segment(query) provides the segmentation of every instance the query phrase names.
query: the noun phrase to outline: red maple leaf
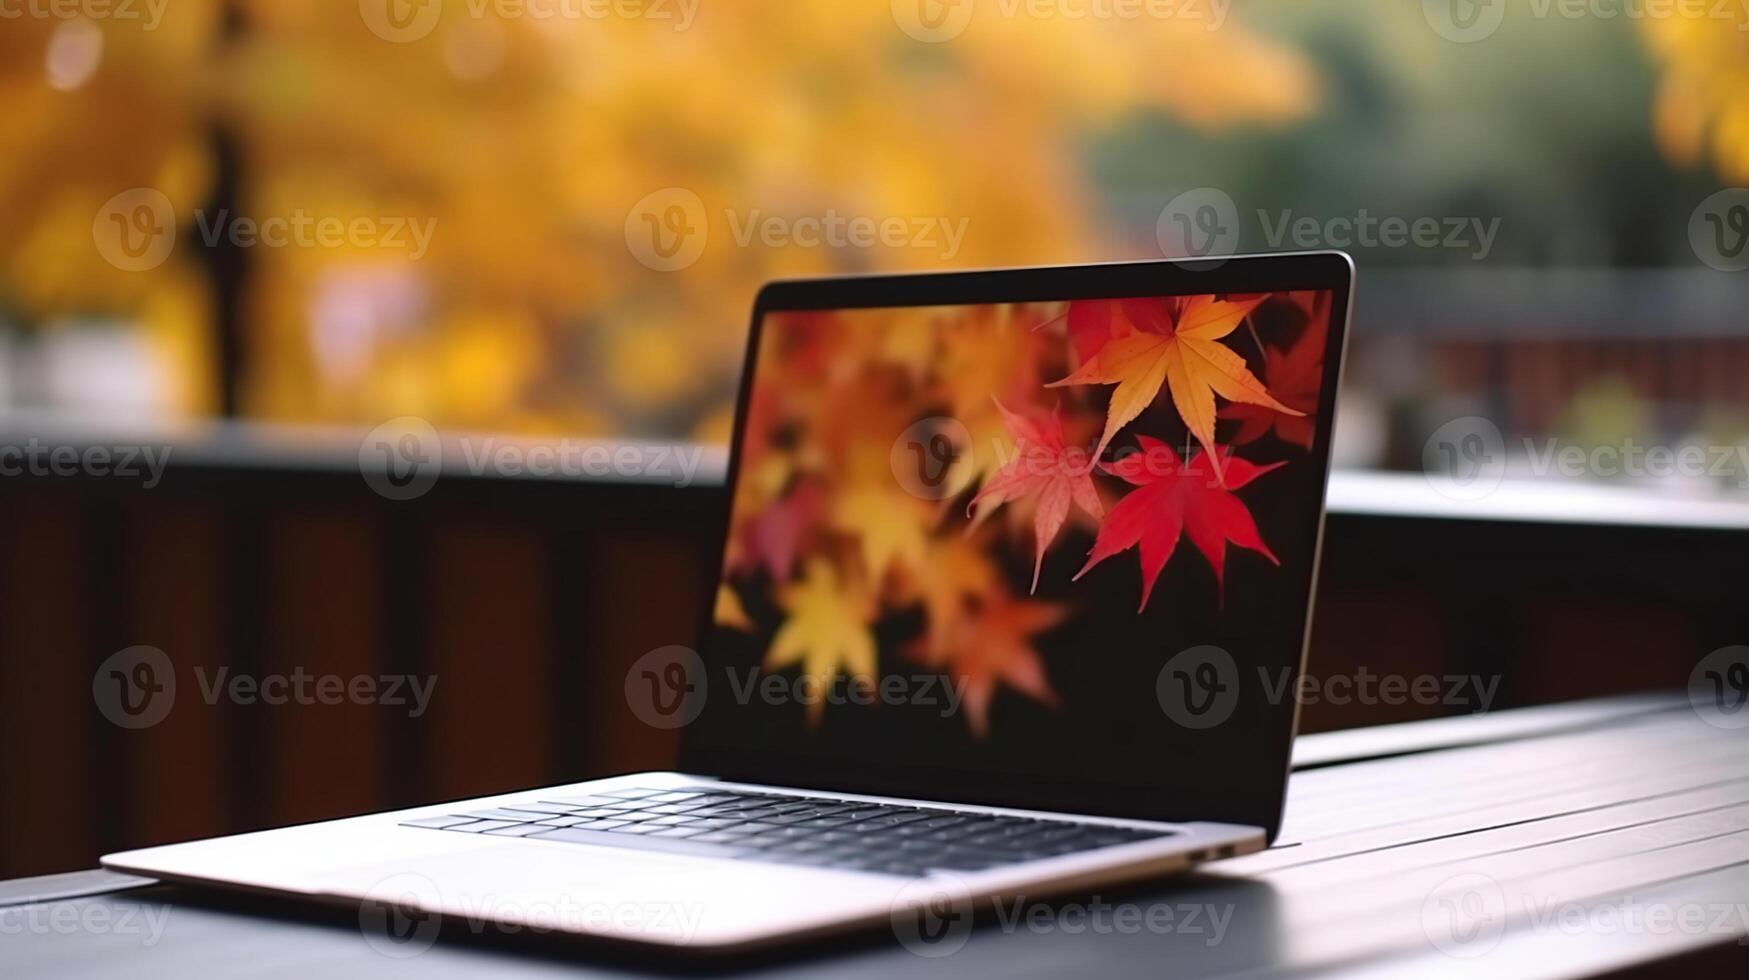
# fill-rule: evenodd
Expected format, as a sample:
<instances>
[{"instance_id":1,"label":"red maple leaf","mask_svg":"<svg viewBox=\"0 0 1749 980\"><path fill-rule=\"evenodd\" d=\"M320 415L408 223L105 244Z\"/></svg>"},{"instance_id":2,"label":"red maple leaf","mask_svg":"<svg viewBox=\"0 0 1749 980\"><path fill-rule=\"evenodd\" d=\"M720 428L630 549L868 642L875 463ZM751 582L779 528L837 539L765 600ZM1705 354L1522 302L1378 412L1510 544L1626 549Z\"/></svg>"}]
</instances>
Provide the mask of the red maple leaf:
<instances>
[{"instance_id":1,"label":"red maple leaf","mask_svg":"<svg viewBox=\"0 0 1749 980\"><path fill-rule=\"evenodd\" d=\"M1078 363L1084 363L1094 357L1107 341L1133 332L1129 322L1121 316L1121 306L1119 300L1079 300L1069 302L1062 312L1032 328L1035 333L1060 323L1066 324L1066 333L1076 354Z\"/></svg>"},{"instance_id":2,"label":"red maple leaf","mask_svg":"<svg viewBox=\"0 0 1749 980\"><path fill-rule=\"evenodd\" d=\"M1036 551L1032 590L1035 594L1044 554L1067 518L1071 501L1096 520L1104 516L1104 509L1091 478L1093 459L1086 449L1066 446L1059 411L1054 407L1050 414L1011 412L997 400L996 404L1016 445L1016 454L993 475L967 506L981 518L980 502L989 501L993 507L1017 498L1037 496L1034 520Z\"/></svg>"},{"instance_id":3,"label":"red maple leaf","mask_svg":"<svg viewBox=\"0 0 1749 980\"><path fill-rule=\"evenodd\" d=\"M1102 524L1086 566L1074 577L1078 580L1101 561L1139 544L1144 588L1138 612L1145 610L1156 580L1184 534L1212 564L1219 586L1224 585L1224 563L1228 543L1259 553L1279 566L1279 561L1263 541L1248 508L1232 493L1283 463L1260 466L1230 455L1230 448L1221 447L1223 479L1209 468L1210 455L1202 452L1184 463L1167 444L1145 435L1138 438L1143 450L1101 468L1137 487L1114 506Z\"/></svg>"},{"instance_id":4,"label":"red maple leaf","mask_svg":"<svg viewBox=\"0 0 1749 980\"><path fill-rule=\"evenodd\" d=\"M1067 328L1079 363L1085 363L1093 358L1108 340L1131 333L1129 322L1120 316L1120 303L1116 300L1087 300L1071 302L1067 312Z\"/></svg>"},{"instance_id":5,"label":"red maple leaf","mask_svg":"<svg viewBox=\"0 0 1749 980\"><path fill-rule=\"evenodd\" d=\"M1220 419L1242 421L1231 441L1235 444L1249 444L1274 430L1279 439L1309 451L1316 431L1315 418L1324 372L1324 360L1328 331L1328 306L1321 315L1309 311L1310 319L1298 340L1285 352L1273 346L1265 348L1263 374L1267 386L1281 403L1303 414L1298 416L1285 414L1267 406L1235 402L1222 406L1218 413Z\"/></svg>"}]
</instances>

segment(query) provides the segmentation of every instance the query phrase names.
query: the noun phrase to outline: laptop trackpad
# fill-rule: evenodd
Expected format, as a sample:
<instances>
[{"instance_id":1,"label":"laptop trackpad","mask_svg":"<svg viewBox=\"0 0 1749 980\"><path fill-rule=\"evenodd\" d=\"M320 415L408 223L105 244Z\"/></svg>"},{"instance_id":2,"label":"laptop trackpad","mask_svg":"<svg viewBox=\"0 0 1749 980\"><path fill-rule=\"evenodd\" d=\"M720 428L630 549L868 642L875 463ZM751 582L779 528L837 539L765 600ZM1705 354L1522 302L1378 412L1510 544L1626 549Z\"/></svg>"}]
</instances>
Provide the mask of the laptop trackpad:
<instances>
[{"instance_id":1,"label":"laptop trackpad","mask_svg":"<svg viewBox=\"0 0 1749 980\"><path fill-rule=\"evenodd\" d=\"M540 929L683 943L730 926L744 927L771 916L793 916L810 905L800 893L824 900L810 910L818 914L833 905L863 906L872 899L889 900L893 883L869 877L745 862L691 858L658 853L580 846L530 846L533 842L507 842L447 854L412 857L344 868L317 876L307 884L321 894L436 912L482 932L506 921Z\"/></svg>"}]
</instances>

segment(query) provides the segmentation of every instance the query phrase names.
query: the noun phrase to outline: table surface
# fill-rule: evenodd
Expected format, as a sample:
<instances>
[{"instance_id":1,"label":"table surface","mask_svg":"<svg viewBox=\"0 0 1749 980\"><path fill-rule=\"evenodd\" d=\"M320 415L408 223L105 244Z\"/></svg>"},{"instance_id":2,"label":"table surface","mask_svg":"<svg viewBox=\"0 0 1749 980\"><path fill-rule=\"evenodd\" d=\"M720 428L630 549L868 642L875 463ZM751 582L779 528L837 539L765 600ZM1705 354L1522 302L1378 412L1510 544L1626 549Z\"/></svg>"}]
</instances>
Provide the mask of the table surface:
<instances>
[{"instance_id":1,"label":"table surface","mask_svg":"<svg viewBox=\"0 0 1749 980\"><path fill-rule=\"evenodd\" d=\"M1653 969L1742 973L1749 957L1749 737L1702 721L1682 696L1648 695L1302 738L1282 840L1266 853L1210 864L1200 873L1090 894L998 906L926 958L881 930L742 959L704 963L661 959L622 947L582 946L448 922L430 945L396 945L362 927L359 915L201 892L96 871L0 883L0 957L12 975L103 977L246 975L258 977L495 977L699 975L804 976L1180 977L1305 975L1568 977Z\"/></svg>"}]
</instances>

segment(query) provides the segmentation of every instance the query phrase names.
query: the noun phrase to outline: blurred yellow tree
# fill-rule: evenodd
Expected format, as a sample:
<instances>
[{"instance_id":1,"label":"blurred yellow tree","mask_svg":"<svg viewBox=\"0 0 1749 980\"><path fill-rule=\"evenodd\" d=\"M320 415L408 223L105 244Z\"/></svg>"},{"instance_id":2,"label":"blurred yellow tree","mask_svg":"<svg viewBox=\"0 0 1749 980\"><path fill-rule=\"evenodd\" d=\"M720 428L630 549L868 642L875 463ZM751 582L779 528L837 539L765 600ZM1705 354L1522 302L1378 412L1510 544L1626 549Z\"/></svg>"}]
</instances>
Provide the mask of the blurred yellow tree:
<instances>
[{"instance_id":1,"label":"blurred yellow tree","mask_svg":"<svg viewBox=\"0 0 1749 980\"><path fill-rule=\"evenodd\" d=\"M541 432L617 432L721 439L749 302L759 282L780 275L1071 260L1104 254L1079 156L1086 138L1136 112L1158 112L1207 128L1301 119L1317 101L1315 72L1298 54L1228 18L1218 31L1197 18L1070 19L980 3L963 31L934 43L906 31L905 3L831 0L698 0L616 5L371 0L342 7L254 0L178 0L153 31L113 21L76 21L101 35L101 52L88 78L58 87L45 59L62 22L9 26L0 39L0 93L14 107L0 162L0 298L42 321L74 309L141 317L150 296L198 270L195 209L210 189L210 134L221 128L241 147L240 216L434 223L428 251L363 240L249 249L243 413L278 422L355 422L413 413L449 425ZM165 191L186 231L173 262L146 274L106 269L90 243L91 216L115 193L142 185ZM701 248L677 269L639 254L640 202L673 187L648 229L697 233ZM903 242L813 244L801 229L832 218L905 221ZM211 314L192 300L176 307L181 336L201 336ZM939 233L913 245L908 231L935 221L965 233L951 248Z\"/></svg>"},{"instance_id":2,"label":"blurred yellow tree","mask_svg":"<svg viewBox=\"0 0 1749 980\"><path fill-rule=\"evenodd\" d=\"M146 332L176 377L179 408L191 413L212 411L208 291L193 255L185 250L149 274L127 272L106 261L94 241L93 222L110 197L136 187L153 187L175 201L197 201L208 185L209 50L216 11L210 0L176 5L177 15L147 30L144 23L24 16L6 18L0 33L0 105L6 108L0 131L0 311L10 311L28 323L51 324L66 316L118 317ZM49 9L41 4L21 11Z\"/></svg>"},{"instance_id":3,"label":"blurred yellow tree","mask_svg":"<svg viewBox=\"0 0 1749 980\"><path fill-rule=\"evenodd\" d=\"M1648 43L1663 69L1655 104L1655 129L1661 147L1672 160L1689 167L1710 156L1717 171L1729 184L1749 184L1749 4L1706 4L1703 12L1680 4L1671 16L1644 18L1643 25Z\"/></svg>"}]
</instances>

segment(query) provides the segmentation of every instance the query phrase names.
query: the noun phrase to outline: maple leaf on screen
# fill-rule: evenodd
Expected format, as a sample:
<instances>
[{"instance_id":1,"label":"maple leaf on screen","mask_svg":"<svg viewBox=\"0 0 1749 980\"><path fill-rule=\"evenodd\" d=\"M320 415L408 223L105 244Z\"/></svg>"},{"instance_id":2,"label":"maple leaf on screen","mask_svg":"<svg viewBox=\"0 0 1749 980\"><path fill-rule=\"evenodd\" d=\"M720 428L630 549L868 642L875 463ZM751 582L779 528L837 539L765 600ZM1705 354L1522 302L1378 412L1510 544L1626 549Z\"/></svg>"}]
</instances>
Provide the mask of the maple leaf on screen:
<instances>
[{"instance_id":1,"label":"maple leaf on screen","mask_svg":"<svg viewBox=\"0 0 1749 980\"><path fill-rule=\"evenodd\" d=\"M1335 295L1330 290L1295 290L1285 294L1289 300L1303 313L1309 325L1321 329L1327 329Z\"/></svg>"},{"instance_id":2,"label":"maple leaf on screen","mask_svg":"<svg viewBox=\"0 0 1749 980\"><path fill-rule=\"evenodd\" d=\"M950 633L967 608L998 588L999 572L987 549L988 534L967 533L930 539L928 557L911 575L906 599L922 604L926 617L925 642L930 649L945 649L950 639Z\"/></svg>"},{"instance_id":3,"label":"maple leaf on screen","mask_svg":"<svg viewBox=\"0 0 1749 980\"><path fill-rule=\"evenodd\" d=\"M1070 301L1063 312L1040 324L1034 331L1041 330L1064 322L1078 364L1084 364L1095 356L1105 343L1115 337L1126 336L1133 332L1129 323L1121 314L1120 301L1110 299Z\"/></svg>"},{"instance_id":4,"label":"maple leaf on screen","mask_svg":"<svg viewBox=\"0 0 1749 980\"><path fill-rule=\"evenodd\" d=\"M936 317L916 315L910 311L901 311L882 324L874 353L880 361L900 366L914 383L922 383L938 363L937 348L940 342L940 328Z\"/></svg>"},{"instance_id":5,"label":"maple leaf on screen","mask_svg":"<svg viewBox=\"0 0 1749 980\"><path fill-rule=\"evenodd\" d=\"M832 505L831 522L835 528L856 539L869 581L879 586L891 568L912 569L924 560L931 511L927 505L897 487L874 482L842 492Z\"/></svg>"},{"instance_id":6,"label":"maple leaf on screen","mask_svg":"<svg viewBox=\"0 0 1749 980\"><path fill-rule=\"evenodd\" d=\"M1169 299L1121 300L1119 306L1134 332L1106 340L1095 355L1067 377L1049 385L1115 384L1103 433L1094 454L1100 456L1114 437L1152 403L1163 385L1168 387L1177 412L1208 454L1214 449L1215 395L1227 400L1268 406L1290 415L1301 414L1276 400L1247 367L1242 357L1221 343L1264 300L1264 296L1222 300L1209 296L1196 296L1180 301ZM1216 476L1220 476L1222 462L1216 458Z\"/></svg>"},{"instance_id":7,"label":"maple leaf on screen","mask_svg":"<svg viewBox=\"0 0 1749 980\"><path fill-rule=\"evenodd\" d=\"M740 598L726 582L719 586L715 601L713 619L719 625L743 631L753 631L754 625L746 612Z\"/></svg>"},{"instance_id":8,"label":"maple leaf on screen","mask_svg":"<svg viewBox=\"0 0 1749 980\"><path fill-rule=\"evenodd\" d=\"M942 359L938 368L952 415L964 425L971 439L970 451L960 454L948 471L947 486L960 489L976 485L994 469L998 453L991 451L1009 439L1002 414L996 408L993 397L1019 402L1033 394L1043 379L1039 374L1039 353L1051 342L1030 325L1035 313L1007 306L969 308L942 320Z\"/></svg>"},{"instance_id":9,"label":"maple leaf on screen","mask_svg":"<svg viewBox=\"0 0 1749 980\"><path fill-rule=\"evenodd\" d=\"M1279 561L1265 544L1247 507L1232 493L1284 463L1259 466L1241 458L1226 456L1224 481L1210 470L1208 452L1183 460L1164 442L1142 435L1142 450L1101 468L1137 487L1111 508L1100 529L1087 563L1075 577L1076 581L1107 558L1139 545L1143 584L1140 611L1145 610L1158 577L1182 536L1187 536L1213 567L1219 588L1223 589L1226 548L1229 543L1258 553L1279 566Z\"/></svg>"},{"instance_id":10,"label":"maple leaf on screen","mask_svg":"<svg viewBox=\"0 0 1749 980\"><path fill-rule=\"evenodd\" d=\"M825 691L839 675L849 676L858 685L869 686L875 682L877 663L876 642L868 623L875 609L872 600L856 585L842 582L830 563L821 558L808 562L802 580L780 589L780 603L789 615L774 636L764 662L767 670L776 670L800 664L803 674L814 682L817 691ZM807 704L810 723L817 723L826 699L817 696Z\"/></svg>"},{"instance_id":11,"label":"maple leaf on screen","mask_svg":"<svg viewBox=\"0 0 1749 980\"><path fill-rule=\"evenodd\" d=\"M805 480L792 487L787 494L771 503L742 523L735 543L736 547L731 565L738 570L763 567L775 582L783 582L791 577L797 556L824 516L826 496L817 483Z\"/></svg>"},{"instance_id":12,"label":"maple leaf on screen","mask_svg":"<svg viewBox=\"0 0 1749 980\"><path fill-rule=\"evenodd\" d=\"M1036 593L1044 553L1067 519L1072 502L1095 520L1103 517L1104 509L1091 477L1093 458L1084 448L1066 446L1059 410L1054 407L1048 415L1040 412L1025 413L1010 411L998 401L996 405L1015 444L1015 453L986 483L968 505L975 524L1003 503L1025 497L1035 498L1034 529L1036 539L1034 572L1030 591Z\"/></svg>"},{"instance_id":13,"label":"maple leaf on screen","mask_svg":"<svg viewBox=\"0 0 1749 980\"><path fill-rule=\"evenodd\" d=\"M1231 440L1236 444L1248 444L1272 431L1283 441L1310 451L1316 428L1312 415L1316 411L1321 390L1328 333L1328 309L1322 317L1313 315L1298 340L1285 351L1272 346L1265 349L1263 373L1270 390L1282 403L1295 410L1296 414L1285 414L1267 406L1235 402L1221 407L1219 418L1240 421L1241 425Z\"/></svg>"},{"instance_id":14,"label":"maple leaf on screen","mask_svg":"<svg viewBox=\"0 0 1749 980\"><path fill-rule=\"evenodd\" d=\"M963 689L963 709L973 734L981 739L989 735L989 708L1000 684L1053 708L1059 702L1032 641L1035 636L1058 625L1067 617L1068 607L1062 604L1013 599L997 588L955 620L949 628L943 645L927 647L924 658L934 667L946 669L956 687Z\"/></svg>"}]
</instances>

